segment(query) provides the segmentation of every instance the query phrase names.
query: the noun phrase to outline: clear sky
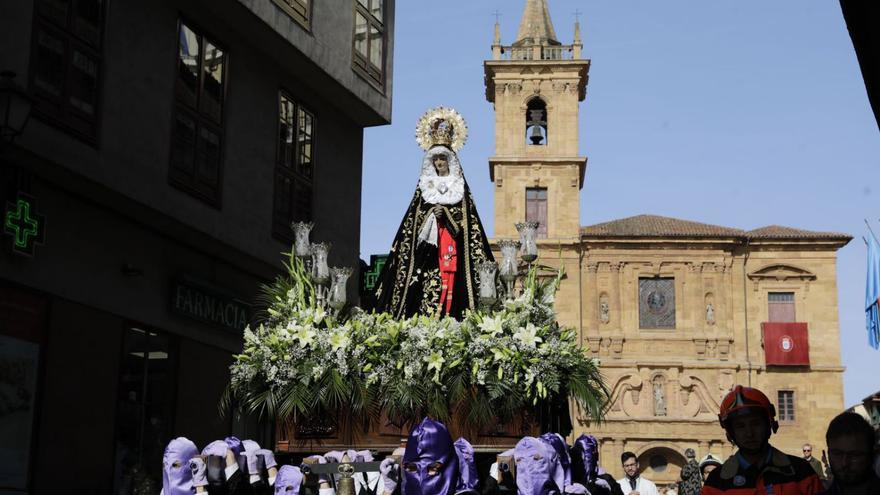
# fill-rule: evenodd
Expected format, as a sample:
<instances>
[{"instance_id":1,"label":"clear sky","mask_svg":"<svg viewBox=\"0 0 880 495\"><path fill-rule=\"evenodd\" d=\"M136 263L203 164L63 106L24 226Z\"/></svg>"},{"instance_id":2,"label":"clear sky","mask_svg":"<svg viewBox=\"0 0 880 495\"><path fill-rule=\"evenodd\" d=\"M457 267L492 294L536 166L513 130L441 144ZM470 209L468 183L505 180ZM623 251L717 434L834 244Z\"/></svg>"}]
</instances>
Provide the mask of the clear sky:
<instances>
[{"instance_id":1,"label":"clear sky","mask_svg":"<svg viewBox=\"0 0 880 495\"><path fill-rule=\"evenodd\" d=\"M564 44L572 41L575 10L580 10L585 57L592 60L587 98L581 105L580 152L590 158L581 200L581 223L585 225L647 213L745 229L775 224L815 230L846 232L856 238L839 252L838 279L846 406L853 405L880 388L880 352L869 349L864 325L865 217L880 236L880 137L837 0L740 0L732 2L548 0L557 36ZM365 131L361 257L387 251L415 187L422 155L414 139L414 124L426 109L440 105L452 106L461 112L469 124L470 138L459 155L488 234L492 236L494 211L487 159L494 151L493 107L485 100L482 61L489 58L496 10L501 13L502 43L513 43L525 0L454 0L448 1L398 0L396 21L393 90L393 124Z\"/></svg>"}]
</instances>

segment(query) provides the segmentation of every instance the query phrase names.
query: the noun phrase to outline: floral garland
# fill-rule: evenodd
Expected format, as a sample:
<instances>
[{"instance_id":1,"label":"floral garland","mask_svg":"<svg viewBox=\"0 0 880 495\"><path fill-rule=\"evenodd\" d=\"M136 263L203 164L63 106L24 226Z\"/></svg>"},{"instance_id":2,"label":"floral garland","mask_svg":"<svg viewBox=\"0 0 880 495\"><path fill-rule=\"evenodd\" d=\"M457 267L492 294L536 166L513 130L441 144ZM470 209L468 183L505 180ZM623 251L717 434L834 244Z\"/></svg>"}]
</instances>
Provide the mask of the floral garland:
<instances>
[{"instance_id":1,"label":"floral garland","mask_svg":"<svg viewBox=\"0 0 880 495\"><path fill-rule=\"evenodd\" d=\"M527 276L521 296L501 303L491 312L467 312L462 320L419 316L397 321L388 314L365 313L356 309L342 317L329 314L316 305L311 286L301 262L291 255L287 274L264 288L266 320L255 329L245 329L244 348L231 367L231 383L222 405L227 407L234 400L250 412L267 413L274 418L314 418L325 412L346 409L376 418L383 410L394 423L402 424L427 414L444 421L455 414L473 428L484 428L500 419L505 420L544 401L569 397L595 422L602 419L609 394L595 363L578 345L575 331L558 326L552 302L562 276L561 271L554 280L540 281L534 270Z\"/></svg>"}]
</instances>

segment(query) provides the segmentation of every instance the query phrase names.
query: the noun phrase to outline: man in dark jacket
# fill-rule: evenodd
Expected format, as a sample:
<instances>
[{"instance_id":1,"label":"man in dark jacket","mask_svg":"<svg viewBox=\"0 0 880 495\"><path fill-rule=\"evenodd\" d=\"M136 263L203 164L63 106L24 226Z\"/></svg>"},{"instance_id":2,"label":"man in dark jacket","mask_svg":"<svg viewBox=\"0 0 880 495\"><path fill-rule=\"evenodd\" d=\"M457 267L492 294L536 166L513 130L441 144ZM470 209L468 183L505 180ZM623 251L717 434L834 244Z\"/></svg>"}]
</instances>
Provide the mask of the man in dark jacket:
<instances>
[{"instance_id":1,"label":"man in dark jacket","mask_svg":"<svg viewBox=\"0 0 880 495\"><path fill-rule=\"evenodd\" d=\"M829 452L830 469L833 475L833 481L827 490L822 494L833 495L859 495L880 494L880 479L872 468L875 440L875 434L872 426L860 415L850 412L845 412L834 418L829 425L826 435L826 441Z\"/></svg>"},{"instance_id":2,"label":"man in dark jacket","mask_svg":"<svg viewBox=\"0 0 880 495\"><path fill-rule=\"evenodd\" d=\"M772 447L769 442L770 436L778 430L775 408L763 392L757 389L736 385L721 402L719 420L728 437L739 450L718 468L711 472L702 489L702 495L741 495L764 494L785 495L815 495L823 488L818 477L810 465L803 458L787 455Z\"/></svg>"}]
</instances>

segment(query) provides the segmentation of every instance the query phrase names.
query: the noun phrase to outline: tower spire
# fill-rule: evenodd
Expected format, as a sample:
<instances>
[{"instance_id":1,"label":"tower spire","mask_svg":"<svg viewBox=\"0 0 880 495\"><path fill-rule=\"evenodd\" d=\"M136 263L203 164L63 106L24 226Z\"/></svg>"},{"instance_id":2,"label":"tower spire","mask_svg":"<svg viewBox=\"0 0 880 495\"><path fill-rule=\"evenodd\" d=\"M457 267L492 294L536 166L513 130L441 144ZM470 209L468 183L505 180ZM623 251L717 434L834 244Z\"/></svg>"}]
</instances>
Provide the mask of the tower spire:
<instances>
[{"instance_id":1,"label":"tower spire","mask_svg":"<svg viewBox=\"0 0 880 495\"><path fill-rule=\"evenodd\" d=\"M517 39L514 45L559 45L552 22L547 4L547 0L526 0L526 4L525 8L518 31Z\"/></svg>"}]
</instances>

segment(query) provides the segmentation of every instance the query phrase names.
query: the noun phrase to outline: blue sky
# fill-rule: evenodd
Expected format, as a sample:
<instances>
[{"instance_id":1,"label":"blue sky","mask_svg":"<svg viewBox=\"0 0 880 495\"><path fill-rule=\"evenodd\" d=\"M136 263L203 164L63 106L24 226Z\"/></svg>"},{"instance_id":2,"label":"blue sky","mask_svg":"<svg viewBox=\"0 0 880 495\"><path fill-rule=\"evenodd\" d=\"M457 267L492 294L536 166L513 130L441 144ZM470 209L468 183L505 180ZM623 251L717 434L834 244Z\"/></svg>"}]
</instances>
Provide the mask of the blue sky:
<instances>
[{"instance_id":1,"label":"blue sky","mask_svg":"<svg viewBox=\"0 0 880 495\"><path fill-rule=\"evenodd\" d=\"M809 0L742 0L730 2L548 0L556 31L563 44L572 41L575 10L580 10L585 57L592 60L587 98L581 106L581 153L590 158L581 200L582 225L648 213L746 229L772 224L849 233L856 238L839 252L838 271L840 320L846 406L852 405L880 388L880 353L869 348L863 322L865 247L859 236L867 233L862 219L870 219L880 235L880 138L838 2ZM361 257L387 251L417 181L422 152L414 141L414 125L424 110L441 104L459 109L469 124L470 138L459 155L489 236L493 231L493 198L486 159L494 153L493 108L484 95L482 62L490 55L495 10L501 12L502 42L513 42L525 0L484 0L435 2L404 0L397 2L393 90L393 124L365 131Z\"/></svg>"}]
</instances>

